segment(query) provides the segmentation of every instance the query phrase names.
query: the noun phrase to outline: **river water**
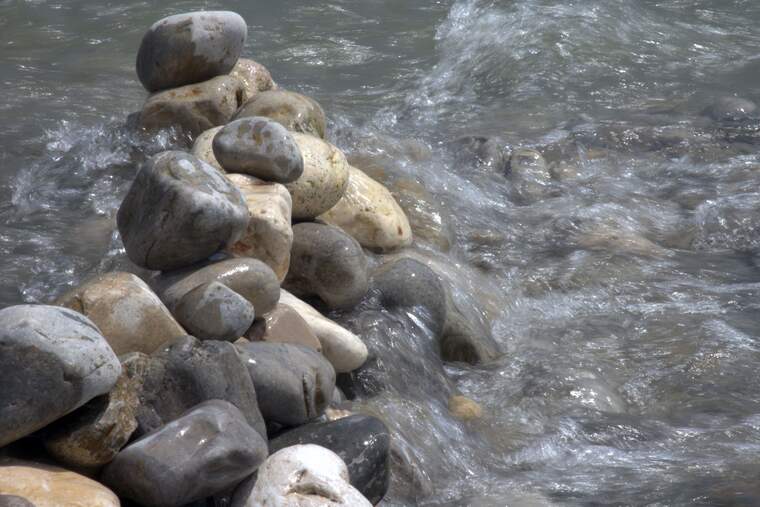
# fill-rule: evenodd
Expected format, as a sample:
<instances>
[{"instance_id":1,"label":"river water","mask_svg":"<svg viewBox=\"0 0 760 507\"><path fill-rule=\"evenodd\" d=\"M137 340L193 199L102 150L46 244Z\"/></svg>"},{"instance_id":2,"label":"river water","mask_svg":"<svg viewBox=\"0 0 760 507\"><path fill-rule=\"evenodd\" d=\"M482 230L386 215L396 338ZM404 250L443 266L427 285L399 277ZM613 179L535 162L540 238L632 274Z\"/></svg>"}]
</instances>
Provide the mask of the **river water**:
<instances>
[{"instance_id":1,"label":"river water","mask_svg":"<svg viewBox=\"0 0 760 507\"><path fill-rule=\"evenodd\" d=\"M506 354L480 367L441 364L426 329L414 315L384 310L372 296L356 310L334 317L361 334L374 354L352 408L383 417L394 435L394 480L384 505L487 506L559 505L760 506L760 293L760 155L757 120L714 122L699 114L718 96L733 95L760 100L760 3L753 0L574 0L384 0L175 2L0 0L0 114L0 307L23 302L44 302L97 271L128 268L113 223L114 213L142 158L172 145L168 135L145 140L125 128L126 116L139 108L146 95L133 74L139 38L153 21L176 12L223 7L241 13L250 25L246 54L268 66L280 86L314 96L329 114L329 137L355 162L392 178L416 180L431 194L452 234L448 253L420 240L414 249L444 266L456 281L458 298L478 308ZM469 155L456 138L493 135L504 148L535 147L544 153L556 177L526 197L501 172ZM461 392L483 406L483 418L465 423L447 413L447 398Z\"/></svg>"}]
</instances>

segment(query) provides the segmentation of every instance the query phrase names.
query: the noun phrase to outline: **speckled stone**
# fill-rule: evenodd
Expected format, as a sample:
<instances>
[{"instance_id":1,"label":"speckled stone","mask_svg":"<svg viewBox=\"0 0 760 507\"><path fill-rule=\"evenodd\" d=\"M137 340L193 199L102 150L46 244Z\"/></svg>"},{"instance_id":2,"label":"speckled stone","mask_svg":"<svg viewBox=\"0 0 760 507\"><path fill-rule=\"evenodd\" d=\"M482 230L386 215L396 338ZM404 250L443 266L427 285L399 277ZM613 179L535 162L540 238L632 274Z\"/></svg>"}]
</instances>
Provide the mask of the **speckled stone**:
<instances>
[{"instance_id":1,"label":"speckled stone","mask_svg":"<svg viewBox=\"0 0 760 507\"><path fill-rule=\"evenodd\" d=\"M202 284L186 293L180 300L175 311L178 319L192 335L202 340L210 340L233 341L240 337L249 329L255 318L255 311L253 305L242 296L226 286L218 282Z\"/></svg>"},{"instance_id":2,"label":"speckled stone","mask_svg":"<svg viewBox=\"0 0 760 507\"><path fill-rule=\"evenodd\" d=\"M233 405L226 401L210 400L196 406L180 417L158 430L139 439L120 452L114 461L106 467L102 475L103 481L121 495L134 500L143 505L159 507L177 507L210 496L234 485L254 472L267 457L267 442L247 423L243 414Z\"/></svg>"},{"instance_id":3,"label":"speckled stone","mask_svg":"<svg viewBox=\"0 0 760 507\"><path fill-rule=\"evenodd\" d=\"M304 171L300 178L286 185L292 197L293 203L293 218L299 220L312 219L325 212L337 204L345 192L349 179L348 164L344 154L334 146L313 136L305 134L293 133L293 137L301 152L304 162Z\"/></svg>"},{"instance_id":4,"label":"speckled stone","mask_svg":"<svg viewBox=\"0 0 760 507\"><path fill-rule=\"evenodd\" d=\"M216 158L213 152L213 148L212 144L215 136L224 126L222 125L206 130L197 137L196 137L191 150L192 155L223 173L225 172L221 165Z\"/></svg>"},{"instance_id":5,"label":"speckled stone","mask_svg":"<svg viewBox=\"0 0 760 507\"><path fill-rule=\"evenodd\" d=\"M291 251L290 269L282 286L299 297L316 295L331 308L351 308L361 301L368 289L367 261L364 253L357 241L339 228L329 225L314 223L301 223L293 226L294 241Z\"/></svg>"},{"instance_id":6,"label":"speckled stone","mask_svg":"<svg viewBox=\"0 0 760 507\"><path fill-rule=\"evenodd\" d=\"M303 174L304 163L302 155L291 134L280 124L266 117L256 116L236 120L223 127L214 138L212 145L216 159L227 172L250 174L266 181L285 183L293 182Z\"/></svg>"},{"instance_id":7,"label":"speckled stone","mask_svg":"<svg viewBox=\"0 0 760 507\"><path fill-rule=\"evenodd\" d=\"M245 101L250 100L261 92L276 89L276 86L268 69L263 65L250 59L244 58L239 58L237 63L230 73L230 75L239 79L244 83L245 89Z\"/></svg>"},{"instance_id":8,"label":"speckled stone","mask_svg":"<svg viewBox=\"0 0 760 507\"><path fill-rule=\"evenodd\" d=\"M309 97L293 92L282 90L260 92L245 103L235 115L235 119L254 116L263 116L268 117L279 123L289 130L312 135L321 138L325 137L326 123L325 114L321 106L314 100Z\"/></svg>"},{"instance_id":9,"label":"speckled stone","mask_svg":"<svg viewBox=\"0 0 760 507\"><path fill-rule=\"evenodd\" d=\"M120 363L105 339L91 321L79 313L60 307L40 305L17 305L0 310L0 399L0 447L32 433L81 406L93 398L111 390L121 373Z\"/></svg>"},{"instance_id":10,"label":"speckled stone","mask_svg":"<svg viewBox=\"0 0 760 507\"><path fill-rule=\"evenodd\" d=\"M175 151L168 151L155 156L141 169L121 205L117 215L117 224L128 256L136 265L153 270L167 270L181 268L205 259L221 249L233 244L242 236L249 219L248 209L240 191L215 169L187 153Z\"/></svg>"},{"instance_id":11,"label":"speckled stone","mask_svg":"<svg viewBox=\"0 0 760 507\"><path fill-rule=\"evenodd\" d=\"M35 507L35 505L20 496L0 494L0 507Z\"/></svg>"},{"instance_id":12,"label":"speckled stone","mask_svg":"<svg viewBox=\"0 0 760 507\"><path fill-rule=\"evenodd\" d=\"M245 20L237 14L229 11L200 11L169 16L154 23L143 37L137 56L136 69L139 80L147 90L152 92L200 82L230 72L234 67L239 57L247 36L247 26Z\"/></svg>"}]
</instances>

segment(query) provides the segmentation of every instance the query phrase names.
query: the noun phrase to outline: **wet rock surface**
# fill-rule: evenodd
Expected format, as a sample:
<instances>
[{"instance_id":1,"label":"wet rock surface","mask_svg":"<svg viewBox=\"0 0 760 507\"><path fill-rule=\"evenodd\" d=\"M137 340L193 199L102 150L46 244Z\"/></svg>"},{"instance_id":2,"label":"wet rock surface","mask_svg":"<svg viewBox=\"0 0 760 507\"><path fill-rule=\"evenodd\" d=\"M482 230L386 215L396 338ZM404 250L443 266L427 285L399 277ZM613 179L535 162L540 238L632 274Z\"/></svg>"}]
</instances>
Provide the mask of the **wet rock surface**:
<instances>
[{"instance_id":1,"label":"wet rock surface","mask_svg":"<svg viewBox=\"0 0 760 507\"><path fill-rule=\"evenodd\" d=\"M254 116L262 116L270 118L279 123L287 129L296 132L312 135L324 139L326 127L325 113L319 104L311 98L297 93L283 90L274 90L261 92L244 104L236 114L235 119Z\"/></svg>"},{"instance_id":2,"label":"wet rock surface","mask_svg":"<svg viewBox=\"0 0 760 507\"><path fill-rule=\"evenodd\" d=\"M229 74L241 80L245 87L245 101L250 100L261 92L276 89L276 86L268 69L263 65L253 60L246 58L239 58L235 66Z\"/></svg>"},{"instance_id":3,"label":"wet rock surface","mask_svg":"<svg viewBox=\"0 0 760 507\"><path fill-rule=\"evenodd\" d=\"M279 302L273 310L264 315L262 319L249 329L245 336L251 341L260 341L276 343L288 343L305 346L321 352L322 347L320 342L307 322L297 311L290 306Z\"/></svg>"},{"instance_id":4,"label":"wet rock surface","mask_svg":"<svg viewBox=\"0 0 760 507\"><path fill-rule=\"evenodd\" d=\"M217 281L202 284L186 293L178 302L175 312L179 320L192 335L202 340L234 341L245 333L254 321L255 315L255 310L252 304L242 296Z\"/></svg>"}]
</instances>

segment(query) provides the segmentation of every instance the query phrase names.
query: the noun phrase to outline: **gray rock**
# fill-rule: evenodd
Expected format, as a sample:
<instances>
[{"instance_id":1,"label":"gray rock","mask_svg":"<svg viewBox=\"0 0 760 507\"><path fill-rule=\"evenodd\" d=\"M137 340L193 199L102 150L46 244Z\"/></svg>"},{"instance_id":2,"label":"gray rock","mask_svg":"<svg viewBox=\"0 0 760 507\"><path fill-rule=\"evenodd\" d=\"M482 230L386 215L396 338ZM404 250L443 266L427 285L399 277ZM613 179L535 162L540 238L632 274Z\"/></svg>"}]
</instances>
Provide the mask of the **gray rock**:
<instances>
[{"instance_id":1,"label":"gray rock","mask_svg":"<svg viewBox=\"0 0 760 507\"><path fill-rule=\"evenodd\" d=\"M138 78L146 89L151 92L204 81L230 72L238 60L247 36L247 26L245 20L237 14L229 11L200 11L170 16L160 20L152 25L142 39L137 58L136 67Z\"/></svg>"},{"instance_id":2,"label":"gray rock","mask_svg":"<svg viewBox=\"0 0 760 507\"><path fill-rule=\"evenodd\" d=\"M149 131L174 128L192 140L208 130L227 123L244 100L245 91L243 82L239 79L231 76L219 76L203 82L171 89L156 93L148 97L138 117L138 126Z\"/></svg>"},{"instance_id":3,"label":"gray rock","mask_svg":"<svg viewBox=\"0 0 760 507\"><path fill-rule=\"evenodd\" d=\"M155 430L178 417L192 407L207 400L218 399L228 401L240 409L248 421L262 436L266 437L266 430L257 401L256 392L248 370L235 346L228 342L214 341L203 341L187 336L176 340L164 349L151 355L148 360L138 413L138 436Z\"/></svg>"},{"instance_id":4,"label":"gray rock","mask_svg":"<svg viewBox=\"0 0 760 507\"><path fill-rule=\"evenodd\" d=\"M21 497L14 495L0 495L0 507L35 507L35 505L27 500Z\"/></svg>"},{"instance_id":5,"label":"gray rock","mask_svg":"<svg viewBox=\"0 0 760 507\"><path fill-rule=\"evenodd\" d=\"M317 417L321 414L330 402L335 384L335 372L332 366L321 354L310 348L301 345L261 342L249 342L236 345L244 359L256 389L259 406L266 421L273 422L286 426L297 426Z\"/></svg>"},{"instance_id":6,"label":"gray rock","mask_svg":"<svg viewBox=\"0 0 760 507\"><path fill-rule=\"evenodd\" d=\"M212 282L219 282L242 296L252 304L257 315L261 316L274 308L279 300L280 294L279 282L275 274L270 267L260 260L249 258L225 258L220 261L215 260L185 269L162 273L153 280L157 292L166 305L171 311L175 311L180 300L190 291L200 285Z\"/></svg>"},{"instance_id":7,"label":"gray rock","mask_svg":"<svg viewBox=\"0 0 760 507\"><path fill-rule=\"evenodd\" d=\"M304 169L304 161L299 148L287 129L272 119L260 117L248 117L233 121L220 130L213 139L214 155L225 171L249 174L267 181L286 183L294 181L300 177Z\"/></svg>"},{"instance_id":8,"label":"gray rock","mask_svg":"<svg viewBox=\"0 0 760 507\"><path fill-rule=\"evenodd\" d=\"M261 91L242 106L239 111L235 114L234 119L261 116L268 117L284 126L288 130L312 135L324 139L326 127L325 113L320 105L314 100L309 97L293 92L282 90Z\"/></svg>"},{"instance_id":9,"label":"gray rock","mask_svg":"<svg viewBox=\"0 0 760 507\"><path fill-rule=\"evenodd\" d=\"M17 305L0 310L0 412L0 447L32 433L81 406L93 398L111 390L121 373L119 361L105 339L93 323L81 314L65 308L41 305Z\"/></svg>"},{"instance_id":10,"label":"gray rock","mask_svg":"<svg viewBox=\"0 0 760 507\"><path fill-rule=\"evenodd\" d=\"M97 467L109 463L128 442L132 434L137 428L136 414L139 406L139 397L144 379L144 362L132 360L128 360L122 363L122 373L116 384L108 394L92 400L74 412L45 429L44 446L52 456L62 463L76 467Z\"/></svg>"},{"instance_id":11,"label":"gray rock","mask_svg":"<svg viewBox=\"0 0 760 507\"><path fill-rule=\"evenodd\" d=\"M291 251L290 268L282 287L300 297L317 296L331 308L351 308L361 301L368 289L367 261L364 252L358 242L337 227L315 223L303 223L293 226L294 239Z\"/></svg>"},{"instance_id":12,"label":"gray rock","mask_svg":"<svg viewBox=\"0 0 760 507\"><path fill-rule=\"evenodd\" d=\"M117 225L129 257L136 265L153 270L164 270L180 268L205 259L218 251L235 243L245 231L249 220L248 208L240 191L215 169L186 153L175 151L168 151L155 156L141 169L121 205L117 215Z\"/></svg>"},{"instance_id":13,"label":"gray rock","mask_svg":"<svg viewBox=\"0 0 760 507\"><path fill-rule=\"evenodd\" d=\"M745 120L754 116L757 111L757 105L752 101L743 98L730 96L721 97L703 111L703 115L707 116L715 121L738 121Z\"/></svg>"},{"instance_id":14,"label":"gray rock","mask_svg":"<svg viewBox=\"0 0 760 507\"><path fill-rule=\"evenodd\" d=\"M428 266L412 258L401 258L380 266L373 276L373 285L380 293L381 301L389 308L399 307L407 310L422 309L422 313L417 315L424 318L432 331L438 337L442 360L447 361L460 361L476 364L493 359L498 355L499 349L489 330L472 311L463 310L452 298L450 285Z\"/></svg>"},{"instance_id":15,"label":"gray rock","mask_svg":"<svg viewBox=\"0 0 760 507\"><path fill-rule=\"evenodd\" d=\"M186 293L179 302L175 310L177 318L186 330L201 340L210 340L233 341L240 337L249 329L255 318L254 306L242 296L226 286L218 282L211 282L200 285Z\"/></svg>"},{"instance_id":16,"label":"gray rock","mask_svg":"<svg viewBox=\"0 0 760 507\"><path fill-rule=\"evenodd\" d=\"M501 174L506 172L509 160L509 153L505 146L505 141L495 137L467 136L456 140L452 143L452 147L456 152L457 159L461 162L486 167Z\"/></svg>"},{"instance_id":17,"label":"gray rock","mask_svg":"<svg viewBox=\"0 0 760 507\"><path fill-rule=\"evenodd\" d=\"M374 417L362 415L353 415L333 421L321 423L310 423L291 430L270 441L269 445L271 454L290 446L304 444L314 444L330 450L337 454L347 465L351 485L364 495L373 505L378 503L385 495L388 489L390 478L389 461L391 437L387 428L381 420Z\"/></svg>"},{"instance_id":18,"label":"gray rock","mask_svg":"<svg viewBox=\"0 0 760 507\"><path fill-rule=\"evenodd\" d=\"M254 472L267 457L267 445L265 440L249 426L240 410L228 402L219 400L211 400L196 406L176 420L129 445L105 469L102 476L103 481L119 494L148 507L177 507L212 495L234 485Z\"/></svg>"},{"instance_id":19,"label":"gray rock","mask_svg":"<svg viewBox=\"0 0 760 507\"><path fill-rule=\"evenodd\" d=\"M508 176L512 184L512 190L518 200L530 202L548 196L553 190L551 174L545 159L538 151L526 148L519 148L514 151L509 159Z\"/></svg>"}]
</instances>

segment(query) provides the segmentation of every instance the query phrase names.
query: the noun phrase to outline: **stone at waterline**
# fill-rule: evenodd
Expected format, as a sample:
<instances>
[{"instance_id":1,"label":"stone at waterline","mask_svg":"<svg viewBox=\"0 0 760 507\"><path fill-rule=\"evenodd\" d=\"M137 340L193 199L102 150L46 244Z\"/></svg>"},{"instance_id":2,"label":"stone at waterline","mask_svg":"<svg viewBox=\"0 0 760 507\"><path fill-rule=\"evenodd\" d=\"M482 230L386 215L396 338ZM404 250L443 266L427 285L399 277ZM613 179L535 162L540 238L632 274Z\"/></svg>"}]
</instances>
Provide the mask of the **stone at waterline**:
<instances>
[{"instance_id":1,"label":"stone at waterline","mask_svg":"<svg viewBox=\"0 0 760 507\"><path fill-rule=\"evenodd\" d=\"M265 421L287 426L297 426L317 417L322 413L330 401L335 384L335 371L328 361L320 354L312 349L301 345L261 342L236 344L246 365L255 386L259 406Z\"/></svg>"},{"instance_id":2,"label":"stone at waterline","mask_svg":"<svg viewBox=\"0 0 760 507\"><path fill-rule=\"evenodd\" d=\"M317 337L322 347L322 353L333 366L336 372L349 372L359 367L366 361L368 353L367 347L357 335L323 315L310 305L291 294L285 290L281 290L280 297L281 302L293 308L307 323Z\"/></svg>"},{"instance_id":3,"label":"stone at waterline","mask_svg":"<svg viewBox=\"0 0 760 507\"><path fill-rule=\"evenodd\" d=\"M306 346L320 352L322 351L322 345L303 317L295 309L285 304L279 303L274 309L266 314L247 331L246 338L251 341L262 341L274 343L288 343Z\"/></svg>"},{"instance_id":4,"label":"stone at waterline","mask_svg":"<svg viewBox=\"0 0 760 507\"><path fill-rule=\"evenodd\" d=\"M744 98L733 96L727 96L718 98L701 113L715 121L724 121L728 122L745 120L757 115L757 104L750 100Z\"/></svg>"},{"instance_id":5,"label":"stone at waterline","mask_svg":"<svg viewBox=\"0 0 760 507\"><path fill-rule=\"evenodd\" d=\"M268 117L284 126L288 130L312 135L321 138L325 138L326 122L324 110L314 99L297 93L283 90L274 90L259 93L245 103L235 115L234 119L257 116Z\"/></svg>"},{"instance_id":6,"label":"stone at waterline","mask_svg":"<svg viewBox=\"0 0 760 507\"><path fill-rule=\"evenodd\" d=\"M241 355L232 343L217 341L200 341L193 337L188 336L176 340L163 349L146 358L145 378L140 395L140 404L137 415L138 429L136 434L140 436L157 429L180 416L193 406L212 399L221 399L231 403L241 410L249 424L265 437L266 433L265 425L258 405L255 387Z\"/></svg>"},{"instance_id":7,"label":"stone at waterline","mask_svg":"<svg viewBox=\"0 0 760 507\"><path fill-rule=\"evenodd\" d=\"M62 419L55 422L43 430L44 446L51 455L62 463L76 467L97 467L109 463L127 443L137 427L136 415L140 401L140 393L143 385L145 372L145 361L128 360L122 363L122 373L116 384L109 393L94 399Z\"/></svg>"},{"instance_id":8,"label":"stone at waterline","mask_svg":"<svg viewBox=\"0 0 760 507\"><path fill-rule=\"evenodd\" d=\"M454 395L449 399L448 406L450 413L456 417L463 420L471 420L480 418L482 415L482 409L479 404L471 399L461 395Z\"/></svg>"},{"instance_id":9,"label":"stone at waterline","mask_svg":"<svg viewBox=\"0 0 760 507\"><path fill-rule=\"evenodd\" d=\"M142 280L133 274L122 272L111 272L96 277L75 288L56 299L54 304L72 309L88 317L99 329L117 355L134 352L152 353L164 343L187 333L177 322L161 301Z\"/></svg>"},{"instance_id":10,"label":"stone at waterline","mask_svg":"<svg viewBox=\"0 0 760 507\"><path fill-rule=\"evenodd\" d=\"M254 472L267 457L267 443L247 422L240 410L228 402L220 400L209 400L194 407L174 421L130 444L103 470L102 479L119 494L147 506L164 507L176 507L207 497L231 487Z\"/></svg>"},{"instance_id":11,"label":"stone at waterline","mask_svg":"<svg viewBox=\"0 0 760 507\"><path fill-rule=\"evenodd\" d=\"M368 289L367 259L359 243L339 228L329 225L314 223L301 223L293 226L294 241L291 251L290 269L282 286L297 296L317 296L331 308L351 308L361 301Z\"/></svg>"},{"instance_id":12,"label":"stone at waterline","mask_svg":"<svg viewBox=\"0 0 760 507\"><path fill-rule=\"evenodd\" d=\"M519 148L514 150L510 158L508 168L508 177L512 184L512 191L518 199L525 201L531 201L548 196L553 189L552 184L552 177L545 159L537 150L525 148Z\"/></svg>"},{"instance_id":13,"label":"stone at waterline","mask_svg":"<svg viewBox=\"0 0 760 507\"><path fill-rule=\"evenodd\" d=\"M311 135L293 132L292 134L301 152L304 162L304 169L300 178L285 185L292 196L293 209L292 214L294 220L310 220L327 211L337 204L345 192L349 179L348 164L344 154L336 147Z\"/></svg>"},{"instance_id":14,"label":"stone at waterline","mask_svg":"<svg viewBox=\"0 0 760 507\"><path fill-rule=\"evenodd\" d=\"M243 195L250 213L248 226L242 238L227 250L233 255L258 259L268 265L275 273L279 281L283 280L288 272L293 235L291 226L292 200L289 192L282 184L265 182L252 176L240 174L228 174L228 179L236 185Z\"/></svg>"},{"instance_id":15,"label":"stone at waterline","mask_svg":"<svg viewBox=\"0 0 760 507\"><path fill-rule=\"evenodd\" d=\"M250 258L227 258L223 255L219 257L184 269L164 272L154 277L151 283L155 288L160 297L171 311L175 311L179 302L188 292L202 284L213 282L219 282L242 296L252 304L257 314L262 315L274 308L279 299L279 281L271 268L261 261Z\"/></svg>"},{"instance_id":16,"label":"stone at waterline","mask_svg":"<svg viewBox=\"0 0 760 507\"><path fill-rule=\"evenodd\" d=\"M236 65L247 36L247 26L245 20L236 13L228 11L199 11L170 16L162 19L153 24L143 37L137 56L136 67L138 78L146 89L151 92L201 82L230 72Z\"/></svg>"},{"instance_id":17,"label":"stone at waterline","mask_svg":"<svg viewBox=\"0 0 760 507\"><path fill-rule=\"evenodd\" d=\"M230 76L219 76L204 82L188 85L159 92L148 97L138 117L138 126L150 131L173 128L194 139L202 133L214 127L226 124L242 102L245 93L243 83L237 78Z\"/></svg>"},{"instance_id":18,"label":"stone at waterline","mask_svg":"<svg viewBox=\"0 0 760 507\"><path fill-rule=\"evenodd\" d=\"M153 270L167 270L185 267L207 258L216 252L233 244L242 236L249 219L249 213L240 191L215 169L189 154L177 151L167 151L152 157L139 172L122 203L117 214L117 224L128 256L136 265Z\"/></svg>"},{"instance_id":19,"label":"stone at waterline","mask_svg":"<svg viewBox=\"0 0 760 507\"><path fill-rule=\"evenodd\" d=\"M119 361L105 339L94 324L81 314L65 308L41 305L17 305L0 310L0 395L0 447L32 433L81 406L93 398L111 390L121 373Z\"/></svg>"},{"instance_id":20,"label":"stone at waterline","mask_svg":"<svg viewBox=\"0 0 760 507\"><path fill-rule=\"evenodd\" d=\"M103 485L82 475L58 467L27 461L0 459L0 502L5 494L20 497L26 500L35 507L61 507L76 506L99 507L119 507L120 503L116 495ZM17 503L5 504L16 507L24 507L29 504Z\"/></svg>"},{"instance_id":21,"label":"stone at waterline","mask_svg":"<svg viewBox=\"0 0 760 507\"><path fill-rule=\"evenodd\" d=\"M386 187L371 178L355 167L349 165L349 183L343 196L335 206L318 218L324 222L341 228L366 248L383 252L399 249L412 243L412 233L409 221L401 208Z\"/></svg>"},{"instance_id":22,"label":"stone at waterline","mask_svg":"<svg viewBox=\"0 0 760 507\"><path fill-rule=\"evenodd\" d=\"M250 100L261 92L276 89L276 85L272 79L271 73L265 66L253 60L245 58L239 58L235 66L229 74L239 79L244 83L245 89L245 101Z\"/></svg>"},{"instance_id":23,"label":"stone at waterline","mask_svg":"<svg viewBox=\"0 0 760 507\"><path fill-rule=\"evenodd\" d=\"M338 455L347 465L351 485L364 495L372 504L377 504L385 495L388 489L390 477L389 463L390 443L391 438L388 429L382 421L372 416L352 415L329 422L306 424L278 436L269 442L270 452L274 454L281 449L300 444L315 444L330 450Z\"/></svg>"},{"instance_id":24,"label":"stone at waterline","mask_svg":"<svg viewBox=\"0 0 760 507\"><path fill-rule=\"evenodd\" d=\"M339 507L347 506L356 507L371 507L371 503L349 483L348 471L345 463L334 452L316 445L308 444L289 447L272 454L259 469L257 480L250 494L244 502L236 498L235 506L258 507L265 505Z\"/></svg>"},{"instance_id":25,"label":"stone at waterline","mask_svg":"<svg viewBox=\"0 0 760 507\"><path fill-rule=\"evenodd\" d=\"M214 155L212 146L214 137L224 126L214 127L205 131L195 138L191 151L193 156L217 169L221 172L225 172L221 165Z\"/></svg>"},{"instance_id":26,"label":"stone at waterline","mask_svg":"<svg viewBox=\"0 0 760 507\"><path fill-rule=\"evenodd\" d=\"M280 124L266 117L256 116L236 120L223 127L215 136L212 145L216 159L227 172L248 174L270 182L287 183L297 180L303 172L304 162L300 150L291 134Z\"/></svg>"},{"instance_id":27,"label":"stone at waterline","mask_svg":"<svg viewBox=\"0 0 760 507\"><path fill-rule=\"evenodd\" d=\"M507 171L509 160L509 152L504 141L496 137L472 136L467 136L455 140L451 145L459 162L473 164L485 167L496 173L502 174Z\"/></svg>"},{"instance_id":28,"label":"stone at waterline","mask_svg":"<svg viewBox=\"0 0 760 507\"><path fill-rule=\"evenodd\" d=\"M441 251L445 252L449 251L455 239L455 233L452 225L449 220L449 214L438 200L420 183L410 179L402 178L388 184L388 188L409 221L413 235L416 241L423 240Z\"/></svg>"},{"instance_id":29,"label":"stone at waterline","mask_svg":"<svg viewBox=\"0 0 760 507\"><path fill-rule=\"evenodd\" d=\"M189 333L202 340L210 340L233 341L240 337L249 329L255 318L255 310L252 304L242 296L226 286L218 282L210 282L198 286L185 294L178 303L175 312L178 319Z\"/></svg>"}]
</instances>

